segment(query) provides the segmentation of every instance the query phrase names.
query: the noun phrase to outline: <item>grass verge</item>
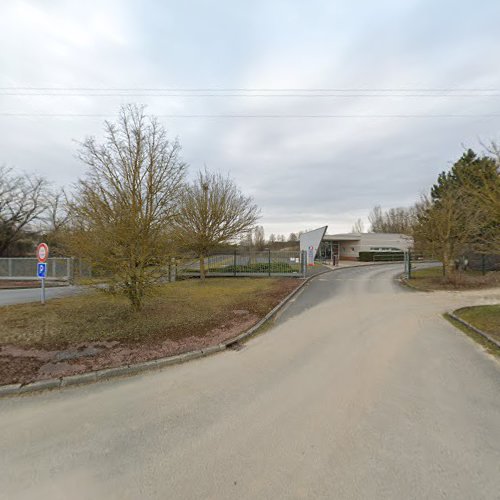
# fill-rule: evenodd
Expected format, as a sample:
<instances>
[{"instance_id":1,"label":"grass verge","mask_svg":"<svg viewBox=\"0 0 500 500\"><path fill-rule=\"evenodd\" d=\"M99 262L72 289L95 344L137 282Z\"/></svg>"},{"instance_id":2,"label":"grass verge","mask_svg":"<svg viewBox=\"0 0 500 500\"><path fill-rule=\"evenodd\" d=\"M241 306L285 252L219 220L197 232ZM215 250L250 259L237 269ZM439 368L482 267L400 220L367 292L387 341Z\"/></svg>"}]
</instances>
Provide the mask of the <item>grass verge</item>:
<instances>
[{"instance_id":1,"label":"grass verge","mask_svg":"<svg viewBox=\"0 0 500 500\"><path fill-rule=\"evenodd\" d=\"M412 271L412 279L403 281L410 287L422 291L447 290L475 289L488 288L500 286L500 272L496 271L492 271L483 276L479 271L469 271L463 272L452 277L443 278L441 267L428 267L430 268L416 269Z\"/></svg>"},{"instance_id":2,"label":"grass verge","mask_svg":"<svg viewBox=\"0 0 500 500\"><path fill-rule=\"evenodd\" d=\"M44 306L37 303L0 307L0 384L21 383L83 373L89 371L136 363L202 349L234 338L255 324L300 284L299 280L284 278L211 278L204 283L199 280L186 280L158 287L147 300L142 311L134 312L124 297L117 297L103 291L93 290L86 294L51 300Z\"/></svg>"},{"instance_id":3,"label":"grass verge","mask_svg":"<svg viewBox=\"0 0 500 500\"><path fill-rule=\"evenodd\" d=\"M198 280L186 280L159 287L154 291L154 295L148 298L142 311L134 312L124 297L117 297L101 291L93 291L87 294L48 301L45 307L37 303L0 307L0 344L6 343L41 348L53 348L64 347L70 343L104 341L139 342L150 340L175 339L187 336L199 336L233 318L236 311L244 311L259 316L265 315L278 301L298 284L295 280L242 278L238 279L213 278L203 283Z\"/></svg>"},{"instance_id":4,"label":"grass verge","mask_svg":"<svg viewBox=\"0 0 500 500\"><path fill-rule=\"evenodd\" d=\"M454 314L468 323L486 333L495 340L500 341L500 304L495 305L489 305L468 307L456 310ZM456 320L446 313L445 318L458 328L482 345L491 353L500 357L500 348L486 338Z\"/></svg>"}]
</instances>

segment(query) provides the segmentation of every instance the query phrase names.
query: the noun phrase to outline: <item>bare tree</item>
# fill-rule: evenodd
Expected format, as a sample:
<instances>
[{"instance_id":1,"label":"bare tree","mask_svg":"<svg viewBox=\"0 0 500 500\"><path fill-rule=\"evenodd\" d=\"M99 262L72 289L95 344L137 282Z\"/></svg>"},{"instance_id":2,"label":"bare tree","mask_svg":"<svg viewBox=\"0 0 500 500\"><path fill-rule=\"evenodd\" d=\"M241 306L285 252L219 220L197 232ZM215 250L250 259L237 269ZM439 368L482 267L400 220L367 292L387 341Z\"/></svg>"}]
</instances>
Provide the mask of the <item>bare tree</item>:
<instances>
[{"instance_id":1,"label":"bare tree","mask_svg":"<svg viewBox=\"0 0 500 500\"><path fill-rule=\"evenodd\" d=\"M371 225L370 231L374 232L387 233L399 233L409 235L412 233L413 227L416 221L416 214L414 206L408 208L402 207L392 208L384 212L380 206L375 206L370 213L368 218Z\"/></svg>"},{"instance_id":2,"label":"bare tree","mask_svg":"<svg viewBox=\"0 0 500 500\"><path fill-rule=\"evenodd\" d=\"M65 241L67 237L67 231L70 218L70 213L68 210L68 201L66 193L63 188L56 191L51 191L47 197L46 209L41 219L41 226L40 231L43 239L49 246L52 255L64 255L65 249Z\"/></svg>"},{"instance_id":3,"label":"bare tree","mask_svg":"<svg viewBox=\"0 0 500 500\"><path fill-rule=\"evenodd\" d=\"M253 239L256 250L260 251L264 250L265 246L265 235L263 226L257 226L254 228L253 235Z\"/></svg>"},{"instance_id":4,"label":"bare tree","mask_svg":"<svg viewBox=\"0 0 500 500\"><path fill-rule=\"evenodd\" d=\"M373 232L383 232L384 220L382 211L381 206L377 205L372 210L368 217L371 226L370 230Z\"/></svg>"},{"instance_id":5,"label":"bare tree","mask_svg":"<svg viewBox=\"0 0 500 500\"><path fill-rule=\"evenodd\" d=\"M259 216L259 212L251 197L245 196L230 178L206 170L198 173L197 179L185 187L182 196L179 214L175 222L175 233L177 240L181 246L196 253L200 261L200 277L205 280L205 259L211 250L222 244L227 243L251 231Z\"/></svg>"},{"instance_id":6,"label":"bare tree","mask_svg":"<svg viewBox=\"0 0 500 500\"><path fill-rule=\"evenodd\" d=\"M105 122L105 140L99 145L95 138L88 138L81 146L79 157L89 168L87 176L79 182L73 201L70 205L72 220L74 227L72 245L75 252L92 260L92 264L112 276L113 288L124 293L135 310L141 309L145 294L160 276L163 265L168 257L169 243L168 231L177 212L186 165L180 158L180 146L178 141L169 141L165 130L154 117L146 117L143 107L128 105L121 109L117 123Z\"/></svg>"},{"instance_id":7,"label":"bare tree","mask_svg":"<svg viewBox=\"0 0 500 500\"><path fill-rule=\"evenodd\" d=\"M46 209L48 196L47 181L42 177L25 174L15 175L11 169L0 165L0 255L3 255L24 236L25 232L31 224L38 220Z\"/></svg>"},{"instance_id":8,"label":"bare tree","mask_svg":"<svg viewBox=\"0 0 500 500\"><path fill-rule=\"evenodd\" d=\"M364 224L361 218L358 218L352 227L352 232L355 233L363 233L364 231Z\"/></svg>"},{"instance_id":9,"label":"bare tree","mask_svg":"<svg viewBox=\"0 0 500 500\"><path fill-rule=\"evenodd\" d=\"M239 245L248 249L252 249L254 246L254 238L253 233L252 231L248 231L240 236L239 239Z\"/></svg>"}]
</instances>

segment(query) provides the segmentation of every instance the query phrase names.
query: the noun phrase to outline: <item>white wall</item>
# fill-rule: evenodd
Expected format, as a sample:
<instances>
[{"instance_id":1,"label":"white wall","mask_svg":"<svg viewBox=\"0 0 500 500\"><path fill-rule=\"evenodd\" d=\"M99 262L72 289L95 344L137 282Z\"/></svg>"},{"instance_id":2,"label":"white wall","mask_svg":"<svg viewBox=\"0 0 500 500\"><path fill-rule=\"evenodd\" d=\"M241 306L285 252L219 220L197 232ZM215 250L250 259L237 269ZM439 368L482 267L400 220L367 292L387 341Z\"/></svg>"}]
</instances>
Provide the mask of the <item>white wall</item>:
<instances>
[{"instance_id":1,"label":"white wall","mask_svg":"<svg viewBox=\"0 0 500 500\"><path fill-rule=\"evenodd\" d=\"M327 230L327 226L326 226L304 233L300 234L300 251L305 250L307 253L307 264L312 264L313 262L322 239ZM310 247L313 249L310 252Z\"/></svg>"},{"instance_id":2,"label":"white wall","mask_svg":"<svg viewBox=\"0 0 500 500\"><path fill-rule=\"evenodd\" d=\"M390 249L395 249L392 251L400 250L404 251L407 250L413 246L413 239L402 234L384 233L365 233L361 235L361 239L359 243L358 253L361 251L390 251Z\"/></svg>"},{"instance_id":3,"label":"white wall","mask_svg":"<svg viewBox=\"0 0 500 500\"><path fill-rule=\"evenodd\" d=\"M340 251L340 258L353 259L359 257L359 252L366 251L403 251L407 250L413 246L413 242L412 238L400 234L386 233L365 233L353 235L353 240L343 239L350 235L339 235L338 241L333 234L328 238L339 243Z\"/></svg>"}]
</instances>

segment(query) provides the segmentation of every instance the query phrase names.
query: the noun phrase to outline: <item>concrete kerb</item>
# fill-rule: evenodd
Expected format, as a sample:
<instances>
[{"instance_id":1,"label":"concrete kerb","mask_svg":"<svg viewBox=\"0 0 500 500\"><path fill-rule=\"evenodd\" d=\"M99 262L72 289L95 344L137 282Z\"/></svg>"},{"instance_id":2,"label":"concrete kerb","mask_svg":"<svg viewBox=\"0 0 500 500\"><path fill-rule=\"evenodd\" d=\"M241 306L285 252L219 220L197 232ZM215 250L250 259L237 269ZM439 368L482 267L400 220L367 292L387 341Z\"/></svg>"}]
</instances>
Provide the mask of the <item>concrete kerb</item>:
<instances>
[{"instance_id":1,"label":"concrete kerb","mask_svg":"<svg viewBox=\"0 0 500 500\"><path fill-rule=\"evenodd\" d=\"M177 355L134 364L110 368L63 377L37 381L25 385L15 384L0 386L0 397L24 394L76 385L80 385L122 376L132 375L153 369L157 369L172 365L207 356L226 350L228 346L246 340L252 336L297 294L313 279L330 272L355 267L367 267L367 264L348 266L341 268L331 268L304 279L300 285L295 289L257 323L249 329L235 337L223 343L197 350ZM372 265L379 265L383 263L376 263Z\"/></svg>"},{"instance_id":2,"label":"concrete kerb","mask_svg":"<svg viewBox=\"0 0 500 500\"><path fill-rule=\"evenodd\" d=\"M485 332L467 322L452 312L448 312L447 315L456 321L480 335L495 345L499 348L500 348L500 342L495 339Z\"/></svg>"}]
</instances>

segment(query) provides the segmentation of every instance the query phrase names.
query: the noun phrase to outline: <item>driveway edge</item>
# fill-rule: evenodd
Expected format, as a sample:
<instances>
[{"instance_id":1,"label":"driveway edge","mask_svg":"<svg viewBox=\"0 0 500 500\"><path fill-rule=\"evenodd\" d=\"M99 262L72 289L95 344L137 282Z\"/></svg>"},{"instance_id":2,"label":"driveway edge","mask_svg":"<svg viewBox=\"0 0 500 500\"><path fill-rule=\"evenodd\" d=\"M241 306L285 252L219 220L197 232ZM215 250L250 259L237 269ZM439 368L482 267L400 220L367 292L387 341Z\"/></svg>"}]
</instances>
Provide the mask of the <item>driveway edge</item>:
<instances>
[{"instance_id":1,"label":"driveway edge","mask_svg":"<svg viewBox=\"0 0 500 500\"><path fill-rule=\"evenodd\" d=\"M326 273L334 271L336 269L328 269L306 278L299 285L268 313L252 327L235 337L223 343L176 355L138 363L97 370L74 375L36 381L26 384L12 384L0 386L0 397L17 395L61 388L66 386L86 384L117 377L137 374L142 372L182 363L191 360L211 355L225 350L232 345L249 338L267 322L275 316L278 311L282 308L311 280Z\"/></svg>"},{"instance_id":2,"label":"driveway edge","mask_svg":"<svg viewBox=\"0 0 500 500\"><path fill-rule=\"evenodd\" d=\"M500 348L500 342L495 339L485 332L467 322L452 312L448 312L447 315L456 321L480 335L495 345L499 348Z\"/></svg>"},{"instance_id":3,"label":"driveway edge","mask_svg":"<svg viewBox=\"0 0 500 500\"><path fill-rule=\"evenodd\" d=\"M302 290L305 285L315 278L327 273L345 269L392 264L395 262L381 262L379 263L365 264L334 268L329 268L314 275L303 279L302 283L288 295L267 314L252 327L235 337L223 343L176 355L133 364L114 367L67 376L37 381L27 384L12 384L0 386L0 397L7 396L12 396L60 388L75 385L81 385L122 376L129 376L154 369L158 369L211 355L225 350L235 344L248 339L252 336L266 323L270 320L297 294Z\"/></svg>"}]
</instances>

